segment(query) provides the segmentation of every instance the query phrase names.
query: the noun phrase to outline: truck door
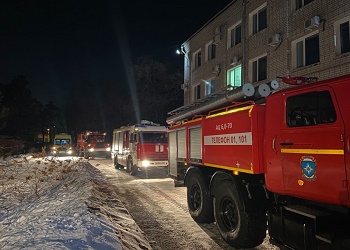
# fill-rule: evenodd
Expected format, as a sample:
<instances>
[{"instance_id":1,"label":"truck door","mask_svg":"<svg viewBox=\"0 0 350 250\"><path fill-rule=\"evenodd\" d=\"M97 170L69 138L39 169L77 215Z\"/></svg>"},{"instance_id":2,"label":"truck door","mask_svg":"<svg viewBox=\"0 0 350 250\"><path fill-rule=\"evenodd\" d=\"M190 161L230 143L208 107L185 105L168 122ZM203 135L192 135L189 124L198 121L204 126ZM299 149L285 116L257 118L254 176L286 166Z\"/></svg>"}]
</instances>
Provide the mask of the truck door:
<instances>
[{"instance_id":1,"label":"truck door","mask_svg":"<svg viewBox=\"0 0 350 250\"><path fill-rule=\"evenodd\" d=\"M344 125L332 89L325 86L320 90L298 94L292 93L286 95L286 104L285 109L286 121L281 130L281 134L279 144L281 152L282 168L285 190L287 194L318 201L339 204L344 204L348 199L348 195L346 181L345 160L344 155Z\"/></svg>"}]
</instances>

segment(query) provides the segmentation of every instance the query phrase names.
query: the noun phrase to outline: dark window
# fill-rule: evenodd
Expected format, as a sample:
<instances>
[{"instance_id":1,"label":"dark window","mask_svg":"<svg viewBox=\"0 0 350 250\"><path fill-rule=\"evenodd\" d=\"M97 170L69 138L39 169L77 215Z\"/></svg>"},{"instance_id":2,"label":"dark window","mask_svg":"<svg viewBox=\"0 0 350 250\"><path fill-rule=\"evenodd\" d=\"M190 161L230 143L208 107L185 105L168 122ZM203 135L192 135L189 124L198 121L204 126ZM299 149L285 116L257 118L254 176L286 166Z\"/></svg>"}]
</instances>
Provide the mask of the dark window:
<instances>
[{"instance_id":1,"label":"dark window","mask_svg":"<svg viewBox=\"0 0 350 250\"><path fill-rule=\"evenodd\" d=\"M195 89L195 100L199 100L201 97L201 85L200 84L196 86Z\"/></svg>"},{"instance_id":2,"label":"dark window","mask_svg":"<svg viewBox=\"0 0 350 250\"><path fill-rule=\"evenodd\" d=\"M199 51L199 52L195 54L195 68L202 66L201 65L201 51Z\"/></svg>"},{"instance_id":3,"label":"dark window","mask_svg":"<svg viewBox=\"0 0 350 250\"><path fill-rule=\"evenodd\" d=\"M266 7L257 12L257 13L253 15L252 24L253 25L252 28L253 34L254 34L266 28L267 28L267 12Z\"/></svg>"},{"instance_id":4,"label":"dark window","mask_svg":"<svg viewBox=\"0 0 350 250\"><path fill-rule=\"evenodd\" d=\"M210 60L216 57L216 45L214 44L210 44L208 47L208 60Z\"/></svg>"},{"instance_id":5,"label":"dark window","mask_svg":"<svg viewBox=\"0 0 350 250\"><path fill-rule=\"evenodd\" d=\"M332 123L336 121L336 114L330 93L327 91L320 92L312 92L299 95L288 98L286 107L287 109L287 125L291 127L306 126L310 126L319 124Z\"/></svg>"},{"instance_id":6,"label":"dark window","mask_svg":"<svg viewBox=\"0 0 350 250\"><path fill-rule=\"evenodd\" d=\"M241 25L238 25L235 29L235 33L234 31L235 36L234 41L234 45L236 45L240 43L241 43L241 37L242 39L241 31L242 27L241 29Z\"/></svg>"},{"instance_id":7,"label":"dark window","mask_svg":"<svg viewBox=\"0 0 350 250\"><path fill-rule=\"evenodd\" d=\"M267 78L267 56L260 58L252 63L252 72L253 76L252 77L252 81L255 82L259 81L264 80Z\"/></svg>"},{"instance_id":8,"label":"dark window","mask_svg":"<svg viewBox=\"0 0 350 250\"><path fill-rule=\"evenodd\" d=\"M295 0L295 4L296 10L297 10L308 4L312 2L314 0Z\"/></svg>"},{"instance_id":9,"label":"dark window","mask_svg":"<svg viewBox=\"0 0 350 250\"><path fill-rule=\"evenodd\" d=\"M143 143L158 143L156 142L166 143L167 141L166 133L164 132L140 132L140 142Z\"/></svg>"},{"instance_id":10,"label":"dark window","mask_svg":"<svg viewBox=\"0 0 350 250\"><path fill-rule=\"evenodd\" d=\"M341 54L346 53L350 51L350 44L349 27L349 22L345 22L341 24L340 25L340 42Z\"/></svg>"},{"instance_id":11,"label":"dark window","mask_svg":"<svg viewBox=\"0 0 350 250\"><path fill-rule=\"evenodd\" d=\"M266 28L267 28L267 12L266 8L265 8L260 11L259 10L258 16L259 26L258 31L260 31Z\"/></svg>"},{"instance_id":12,"label":"dark window","mask_svg":"<svg viewBox=\"0 0 350 250\"><path fill-rule=\"evenodd\" d=\"M315 35L305 39L305 56L306 56L305 60L305 64L306 66L309 65L319 62L319 34Z\"/></svg>"}]
</instances>

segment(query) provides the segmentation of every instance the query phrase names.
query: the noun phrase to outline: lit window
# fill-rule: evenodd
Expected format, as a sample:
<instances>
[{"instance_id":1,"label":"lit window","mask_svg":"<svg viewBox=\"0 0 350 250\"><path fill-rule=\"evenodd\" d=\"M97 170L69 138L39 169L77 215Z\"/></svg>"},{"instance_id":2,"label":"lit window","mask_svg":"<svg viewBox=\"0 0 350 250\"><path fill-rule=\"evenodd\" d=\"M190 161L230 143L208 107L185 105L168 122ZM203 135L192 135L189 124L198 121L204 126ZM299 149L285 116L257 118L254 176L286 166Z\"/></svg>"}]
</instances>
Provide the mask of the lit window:
<instances>
[{"instance_id":1,"label":"lit window","mask_svg":"<svg viewBox=\"0 0 350 250\"><path fill-rule=\"evenodd\" d=\"M334 23L335 33L335 41L336 51L338 55L350 52L350 25L349 27L350 21L350 17L346 17Z\"/></svg>"},{"instance_id":2,"label":"lit window","mask_svg":"<svg viewBox=\"0 0 350 250\"><path fill-rule=\"evenodd\" d=\"M252 82L255 82L265 80L267 79L267 55L263 56L253 60L251 60L249 65L252 73L251 78Z\"/></svg>"},{"instance_id":3,"label":"lit window","mask_svg":"<svg viewBox=\"0 0 350 250\"><path fill-rule=\"evenodd\" d=\"M308 4L312 2L314 0L294 0L295 8L297 10Z\"/></svg>"},{"instance_id":4,"label":"lit window","mask_svg":"<svg viewBox=\"0 0 350 250\"><path fill-rule=\"evenodd\" d=\"M194 65L194 68L197 68L201 66L201 51L199 50L198 52L194 53L194 63L195 61Z\"/></svg>"},{"instance_id":5,"label":"lit window","mask_svg":"<svg viewBox=\"0 0 350 250\"><path fill-rule=\"evenodd\" d=\"M209 43L207 46L207 60L210 60L215 58L216 56L216 45L212 43Z\"/></svg>"},{"instance_id":6,"label":"lit window","mask_svg":"<svg viewBox=\"0 0 350 250\"><path fill-rule=\"evenodd\" d=\"M242 37L242 28L241 23L240 23L233 26L228 29L228 48L231 48L236 45L241 43Z\"/></svg>"},{"instance_id":7,"label":"lit window","mask_svg":"<svg viewBox=\"0 0 350 250\"><path fill-rule=\"evenodd\" d=\"M294 68L298 68L314 64L319 62L319 35L317 32L307 37L304 37L293 42L292 43L292 48L294 57Z\"/></svg>"},{"instance_id":8,"label":"lit window","mask_svg":"<svg viewBox=\"0 0 350 250\"><path fill-rule=\"evenodd\" d=\"M228 71L228 75L227 79L228 79L227 85L229 85L233 86L238 87L242 85L242 78L241 74L242 66L240 65L238 66L233 68L229 70Z\"/></svg>"},{"instance_id":9,"label":"lit window","mask_svg":"<svg viewBox=\"0 0 350 250\"><path fill-rule=\"evenodd\" d=\"M209 95L215 92L216 79L215 81L215 79L211 79L211 80L204 82L206 83L205 94L205 95Z\"/></svg>"},{"instance_id":10,"label":"lit window","mask_svg":"<svg viewBox=\"0 0 350 250\"><path fill-rule=\"evenodd\" d=\"M195 101L200 99L201 97L201 86L200 84L198 85L193 89L195 90L194 93L194 99Z\"/></svg>"},{"instance_id":11,"label":"lit window","mask_svg":"<svg viewBox=\"0 0 350 250\"><path fill-rule=\"evenodd\" d=\"M250 24L250 34L255 34L260 31L266 28L267 28L267 13L266 4L264 4L264 5L254 11L249 15Z\"/></svg>"}]
</instances>

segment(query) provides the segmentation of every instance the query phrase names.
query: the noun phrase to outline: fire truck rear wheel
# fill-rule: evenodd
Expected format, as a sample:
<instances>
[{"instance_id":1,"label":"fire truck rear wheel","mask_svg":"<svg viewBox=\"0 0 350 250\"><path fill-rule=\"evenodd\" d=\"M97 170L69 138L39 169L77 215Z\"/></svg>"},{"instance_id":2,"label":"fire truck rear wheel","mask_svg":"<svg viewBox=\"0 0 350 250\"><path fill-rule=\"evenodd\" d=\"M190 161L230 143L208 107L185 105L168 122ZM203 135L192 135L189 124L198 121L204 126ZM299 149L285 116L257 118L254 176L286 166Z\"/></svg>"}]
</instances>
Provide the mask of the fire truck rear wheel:
<instances>
[{"instance_id":1,"label":"fire truck rear wheel","mask_svg":"<svg viewBox=\"0 0 350 250\"><path fill-rule=\"evenodd\" d=\"M213 202L212 198L208 194L208 189L203 178L199 172L193 172L189 177L187 184L186 183L187 189L187 201L189 212L191 216L196 222L201 223L210 223L214 221L213 210Z\"/></svg>"},{"instance_id":2,"label":"fire truck rear wheel","mask_svg":"<svg viewBox=\"0 0 350 250\"><path fill-rule=\"evenodd\" d=\"M252 248L261 244L266 236L266 231L267 227L266 216L254 214L249 214L244 211L244 205L240 198L236 187L234 183L228 181L224 181L218 185L215 191L213 200L214 206L214 214L216 223L219 231L223 239L230 245L236 248Z\"/></svg>"}]
</instances>

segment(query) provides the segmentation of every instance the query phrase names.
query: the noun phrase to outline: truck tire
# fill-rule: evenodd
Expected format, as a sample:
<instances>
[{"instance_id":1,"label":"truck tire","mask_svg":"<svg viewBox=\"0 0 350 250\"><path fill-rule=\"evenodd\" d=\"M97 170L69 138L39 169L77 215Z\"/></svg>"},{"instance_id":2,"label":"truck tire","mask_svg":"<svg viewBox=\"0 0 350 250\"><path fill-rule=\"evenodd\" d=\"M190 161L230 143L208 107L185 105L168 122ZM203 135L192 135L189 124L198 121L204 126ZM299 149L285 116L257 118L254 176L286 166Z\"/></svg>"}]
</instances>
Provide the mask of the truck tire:
<instances>
[{"instance_id":1,"label":"truck tire","mask_svg":"<svg viewBox=\"0 0 350 250\"><path fill-rule=\"evenodd\" d=\"M114 165L115 169L119 169L120 171L121 167L121 166L118 162L117 156L114 156Z\"/></svg>"},{"instance_id":2,"label":"truck tire","mask_svg":"<svg viewBox=\"0 0 350 250\"><path fill-rule=\"evenodd\" d=\"M132 175L132 176L136 175L137 171L137 166L136 168L133 164L132 158L130 157L129 157L127 162L127 166L126 171Z\"/></svg>"},{"instance_id":3,"label":"truck tire","mask_svg":"<svg viewBox=\"0 0 350 250\"><path fill-rule=\"evenodd\" d=\"M244 201L241 200L235 184L229 181L224 181L219 184L215 190L213 202L214 204L214 214L216 223L219 231L222 237L227 243L235 248L253 248L261 244L266 236L267 225L266 214L247 214L244 210Z\"/></svg>"},{"instance_id":4,"label":"truck tire","mask_svg":"<svg viewBox=\"0 0 350 250\"><path fill-rule=\"evenodd\" d=\"M212 198L208 194L208 189L203 178L199 172L194 172L190 175L186 184L187 188L187 201L189 212L191 216L196 222L201 223L210 223L214 221L213 208L213 202Z\"/></svg>"},{"instance_id":5,"label":"truck tire","mask_svg":"<svg viewBox=\"0 0 350 250\"><path fill-rule=\"evenodd\" d=\"M85 149L84 153L84 157L85 159L89 159L89 154Z\"/></svg>"}]
</instances>

